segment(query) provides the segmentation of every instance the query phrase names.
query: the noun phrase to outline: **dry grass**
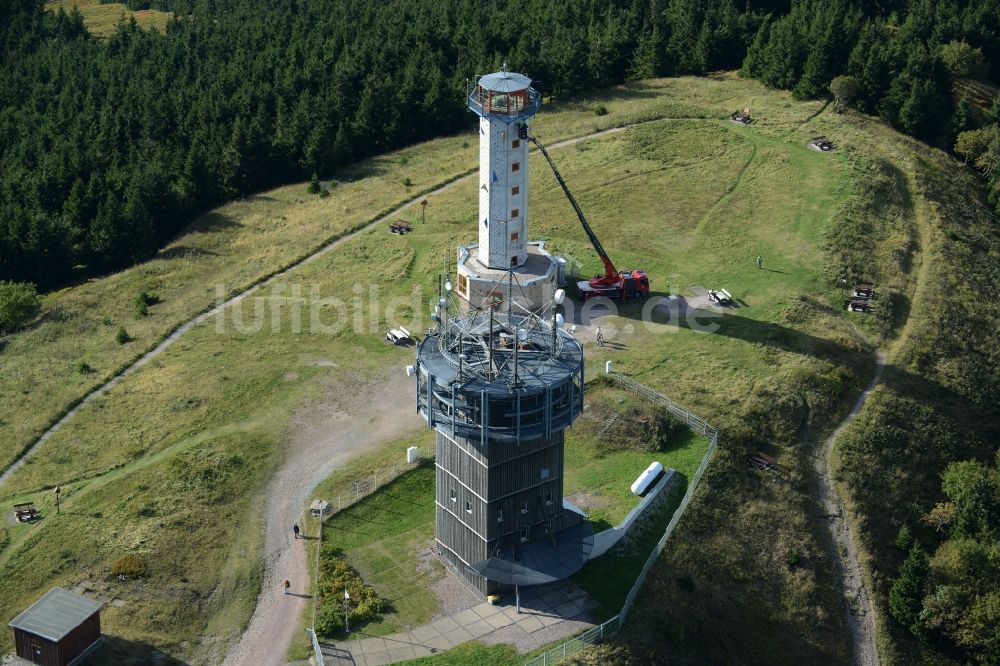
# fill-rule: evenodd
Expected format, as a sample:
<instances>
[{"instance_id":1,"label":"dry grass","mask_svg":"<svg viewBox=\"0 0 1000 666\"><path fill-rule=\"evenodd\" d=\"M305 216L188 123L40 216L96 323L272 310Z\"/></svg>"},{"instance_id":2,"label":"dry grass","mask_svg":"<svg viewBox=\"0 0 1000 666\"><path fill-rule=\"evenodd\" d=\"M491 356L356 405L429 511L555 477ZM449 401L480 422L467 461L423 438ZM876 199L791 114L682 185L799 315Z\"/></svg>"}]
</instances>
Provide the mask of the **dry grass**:
<instances>
[{"instance_id":1,"label":"dry grass","mask_svg":"<svg viewBox=\"0 0 1000 666\"><path fill-rule=\"evenodd\" d=\"M87 29L95 36L101 38L107 38L114 32L120 22L134 18L140 27L159 30L163 32L173 13L149 9L133 11L127 8L124 4L92 2L77 0L46 0L46 9L54 12L61 9L68 13L75 7L80 11Z\"/></svg>"},{"instance_id":2,"label":"dry grass","mask_svg":"<svg viewBox=\"0 0 1000 666\"><path fill-rule=\"evenodd\" d=\"M634 309L603 321L606 334L621 347L587 348L588 373L610 359L724 427L738 427L747 414L800 414L802 399L810 403L807 418L821 424L852 399L867 366L850 319L834 307L840 294L829 279L822 239L862 172L863 154L822 155L807 149L799 123L820 108L744 81L726 78L665 80L618 89L600 98L610 113L595 117L592 102L561 105L540 116L534 128L544 142L659 115L718 117L749 103L761 122L748 128L717 120L662 121L552 153L613 258L622 265L641 263L652 274L654 291L697 283L728 288L747 305L723 319L720 334L708 335L660 322L642 326ZM75 534L64 521L46 519L32 528L15 528L0 561L0 605L11 615L55 581L73 585L121 554L99 544L129 545L127 534L143 535L139 546L173 564L165 570L176 580L198 581L198 591L225 590L226 606L197 605L181 594L145 601L139 590L121 590L129 615L110 613L106 630L129 639L146 640L192 662L209 662L241 626L258 591L241 554L256 552L260 514L226 513L229 526L248 541L159 531L160 522L183 508L183 489L167 484L173 459L204 449L215 454L253 441L261 456L229 500L245 508L254 500L291 412L323 386L412 361L412 350L390 347L381 338L386 313L372 311L366 297L374 284L384 299L423 291L413 309L424 316L443 260L453 260L455 242L471 240L475 229L475 182L469 181L430 199L426 223L402 239L375 228L296 270L249 301L264 306L263 329L252 334L212 322L196 327L162 355L77 414L2 490L6 501L26 496L44 503L52 484L68 485L87 514L115 515L116 522L88 519L85 533ZM343 175L329 198L308 197L303 185L289 186L223 207L192 225L157 260L47 297L45 315L36 327L8 340L0 359L0 372L15 379L0 390L0 446L8 461L67 405L178 323L214 303L216 283L231 294L410 195L401 184L408 176L419 191L475 165L475 134L434 141L370 161ZM817 626L816 615L833 606L825 561L817 554L796 570L774 569L790 546L816 554L802 473L791 486L775 488L744 480L740 500L718 508L712 529L678 533L679 566L702 562L701 547L713 564L703 584L724 601L704 632L739 617L767 617L756 635L806 659L838 652L847 638L836 613ZM536 156L530 172L532 238L547 237L554 248L597 266L568 205ZM272 328L271 306L296 283L310 305L310 286L343 299L342 319L363 318L363 330L292 331L287 323ZM132 300L143 289L157 291L164 300L143 320L133 319ZM157 507L153 516L123 509L146 495ZM120 348L111 338L120 323L138 340ZM85 359L100 375L76 376L76 361ZM752 259L763 251L767 266L783 272L757 271ZM710 487L723 489L731 480L722 473L709 477ZM794 469L801 451L780 451ZM217 435L232 432L237 444Z\"/></svg>"}]
</instances>

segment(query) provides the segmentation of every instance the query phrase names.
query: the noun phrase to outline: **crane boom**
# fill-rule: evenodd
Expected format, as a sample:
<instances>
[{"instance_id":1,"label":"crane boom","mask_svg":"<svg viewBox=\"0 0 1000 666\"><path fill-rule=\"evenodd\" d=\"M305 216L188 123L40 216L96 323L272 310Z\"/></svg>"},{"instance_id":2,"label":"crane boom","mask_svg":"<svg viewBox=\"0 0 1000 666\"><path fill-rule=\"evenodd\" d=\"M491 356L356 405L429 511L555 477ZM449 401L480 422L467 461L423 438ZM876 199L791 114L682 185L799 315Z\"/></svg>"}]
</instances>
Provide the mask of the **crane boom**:
<instances>
[{"instance_id":1,"label":"crane boom","mask_svg":"<svg viewBox=\"0 0 1000 666\"><path fill-rule=\"evenodd\" d=\"M534 135L526 137L537 146L549 165L577 215L587 235L604 266L605 275L600 279L610 284L619 281L619 273L587 221L580 207L542 143Z\"/></svg>"}]
</instances>

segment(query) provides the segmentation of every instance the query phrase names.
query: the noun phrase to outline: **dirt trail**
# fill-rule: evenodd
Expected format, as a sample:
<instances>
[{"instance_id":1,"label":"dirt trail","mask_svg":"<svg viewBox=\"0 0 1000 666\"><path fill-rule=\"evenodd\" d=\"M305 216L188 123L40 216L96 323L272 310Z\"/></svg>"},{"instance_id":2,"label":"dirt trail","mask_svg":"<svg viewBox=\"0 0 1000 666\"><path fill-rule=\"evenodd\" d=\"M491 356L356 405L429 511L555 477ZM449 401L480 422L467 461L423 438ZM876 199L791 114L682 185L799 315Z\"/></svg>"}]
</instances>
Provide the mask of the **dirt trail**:
<instances>
[{"instance_id":1,"label":"dirt trail","mask_svg":"<svg viewBox=\"0 0 1000 666\"><path fill-rule=\"evenodd\" d=\"M831 476L831 457L837 438L860 411L879 382L887 361L898 362L906 353L917 321L915 314L920 311L928 294L932 260L930 251L933 240L931 216L924 201L919 196L919 190L913 172L915 168L912 164L907 176L907 186L914 200L914 221L919 247L910 313L888 355L880 350L876 354L877 363L875 375L852 409L818 451L814 463L817 481L817 498L825 514L829 519L827 525L835 552L832 559L836 564L848 612L848 618L856 661L863 666L877 666L880 662L876 647L876 618L859 563L858 549L841 501Z\"/></svg>"},{"instance_id":2,"label":"dirt trail","mask_svg":"<svg viewBox=\"0 0 1000 666\"><path fill-rule=\"evenodd\" d=\"M241 302L261 289L286 277L293 271L316 260L355 238L372 227L385 222L402 212L414 207L428 197L442 193L476 176L479 172L476 168L428 193L413 197L390 211L353 232L322 246L314 252L280 272L251 286L239 294L198 315L179 326L155 347L147 352L122 371L88 394L75 406L53 424L10 465L0 473L0 487L49 439L85 406L105 394L122 380L162 353L194 326L204 323L234 304ZM671 120L690 120L694 118L658 118L599 131L554 143L548 149L557 149L650 123Z\"/></svg>"},{"instance_id":3,"label":"dirt trail","mask_svg":"<svg viewBox=\"0 0 1000 666\"><path fill-rule=\"evenodd\" d=\"M298 619L309 606L307 558L315 553L315 540L293 538L292 525L298 521L307 537L315 534L315 521L303 518L303 507L311 491L337 468L374 446L397 439L419 427L423 421L416 414L412 394L413 388L399 367L376 381L354 381L350 378L336 377L336 388L330 387L321 398L303 409L295 418L286 438L281 467L265 488L265 545L263 555L265 568L260 596L248 626L238 643L230 650L224 663L233 666L267 666L284 664L287 650L298 627ZM284 596L280 585L285 579L290 580L292 595ZM403 460L405 452L401 450L399 456Z\"/></svg>"},{"instance_id":4,"label":"dirt trail","mask_svg":"<svg viewBox=\"0 0 1000 666\"><path fill-rule=\"evenodd\" d=\"M840 498L832 478L831 459L836 440L844 430L856 417L879 382L886 362L886 355L879 350L876 354L876 373L868 386L858 398L851 410L817 451L814 461L816 476L816 496L824 515L828 518L826 525L834 552L832 559L835 564L846 606L848 622L854 647L855 663L865 666L877 666L880 662L876 647L875 617L868 592L865 586L859 562L858 551Z\"/></svg>"}]
</instances>

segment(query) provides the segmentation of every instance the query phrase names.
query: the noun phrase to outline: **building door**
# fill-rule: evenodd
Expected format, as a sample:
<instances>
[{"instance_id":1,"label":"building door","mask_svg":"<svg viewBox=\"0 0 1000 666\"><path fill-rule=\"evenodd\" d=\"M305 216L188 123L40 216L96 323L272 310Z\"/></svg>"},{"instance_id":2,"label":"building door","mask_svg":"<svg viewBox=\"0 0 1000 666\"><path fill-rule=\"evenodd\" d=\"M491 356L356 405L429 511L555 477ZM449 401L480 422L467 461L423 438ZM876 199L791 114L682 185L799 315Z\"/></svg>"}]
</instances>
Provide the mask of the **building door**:
<instances>
[{"instance_id":1,"label":"building door","mask_svg":"<svg viewBox=\"0 0 1000 666\"><path fill-rule=\"evenodd\" d=\"M40 645L33 643L31 647L32 647L32 661L37 664L42 664L44 663L42 647Z\"/></svg>"}]
</instances>

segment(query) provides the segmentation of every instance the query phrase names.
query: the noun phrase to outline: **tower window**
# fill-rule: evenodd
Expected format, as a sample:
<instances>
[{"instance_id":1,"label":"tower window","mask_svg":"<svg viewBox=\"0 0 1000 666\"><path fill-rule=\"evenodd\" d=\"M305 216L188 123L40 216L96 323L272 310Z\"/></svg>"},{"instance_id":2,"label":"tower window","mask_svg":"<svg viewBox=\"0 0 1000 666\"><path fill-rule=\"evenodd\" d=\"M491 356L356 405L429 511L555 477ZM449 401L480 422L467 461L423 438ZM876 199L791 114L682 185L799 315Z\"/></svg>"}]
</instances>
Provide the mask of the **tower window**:
<instances>
[{"instance_id":1,"label":"tower window","mask_svg":"<svg viewBox=\"0 0 1000 666\"><path fill-rule=\"evenodd\" d=\"M511 145L512 149L516 149L520 147L520 140L518 139L514 139Z\"/></svg>"},{"instance_id":2,"label":"tower window","mask_svg":"<svg viewBox=\"0 0 1000 666\"><path fill-rule=\"evenodd\" d=\"M468 281L467 277L463 275L458 275L458 281L459 291L463 293L468 293Z\"/></svg>"},{"instance_id":3,"label":"tower window","mask_svg":"<svg viewBox=\"0 0 1000 666\"><path fill-rule=\"evenodd\" d=\"M520 169L520 164L519 162L516 162L512 163L511 168L512 172L518 172Z\"/></svg>"},{"instance_id":4,"label":"tower window","mask_svg":"<svg viewBox=\"0 0 1000 666\"><path fill-rule=\"evenodd\" d=\"M519 195L520 190L519 186L513 186L511 189L511 195Z\"/></svg>"},{"instance_id":5,"label":"tower window","mask_svg":"<svg viewBox=\"0 0 1000 666\"><path fill-rule=\"evenodd\" d=\"M520 541L523 543L528 541L528 534L529 532L528 528L522 528L520 531Z\"/></svg>"},{"instance_id":6,"label":"tower window","mask_svg":"<svg viewBox=\"0 0 1000 666\"><path fill-rule=\"evenodd\" d=\"M547 493L545 497L545 501L546 505L552 505L553 502L551 493Z\"/></svg>"},{"instance_id":7,"label":"tower window","mask_svg":"<svg viewBox=\"0 0 1000 666\"><path fill-rule=\"evenodd\" d=\"M516 218L520 216L519 213L520 213L519 209L512 209L511 212L511 218Z\"/></svg>"},{"instance_id":8,"label":"tower window","mask_svg":"<svg viewBox=\"0 0 1000 666\"><path fill-rule=\"evenodd\" d=\"M518 265L518 258L516 255L511 257L511 264L510 262L511 267L514 267Z\"/></svg>"},{"instance_id":9,"label":"tower window","mask_svg":"<svg viewBox=\"0 0 1000 666\"><path fill-rule=\"evenodd\" d=\"M540 476L541 480L545 480L549 478L550 476L550 468L545 467L547 468L542 468L540 472Z\"/></svg>"},{"instance_id":10,"label":"tower window","mask_svg":"<svg viewBox=\"0 0 1000 666\"><path fill-rule=\"evenodd\" d=\"M512 232L510 238L511 241L517 241L519 237L519 232Z\"/></svg>"},{"instance_id":11,"label":"tower window","mask_svg":"<svg viewBox=\"0 0 1000 666\"><path fill-rule=\"evenodd\" d=\"M520 510L522 514L527 514L529 510L528 505L528 501L523 501L521 504L521 508Z\"/></svg>"},{"instance_id":12,"label":"tower window","mask_svg":"<svg viewBox=\"0 0 1000 666\"><path fill-rule=\"evenodd\" d=\"M471 501L467 500L465 502L465 511L470 514L472 513Z\"/></svg>"},{"instance_id":13,"label":"tower window","mask_svg":"<svg viewBox=\"0 0 1000 666\"><path fill-rule=\"evenodd\" d=\"M449 494L450 500L454 502L457 501L457 494L455 490L454 489L450 489Z\"/></svg>"}]
</instances>

